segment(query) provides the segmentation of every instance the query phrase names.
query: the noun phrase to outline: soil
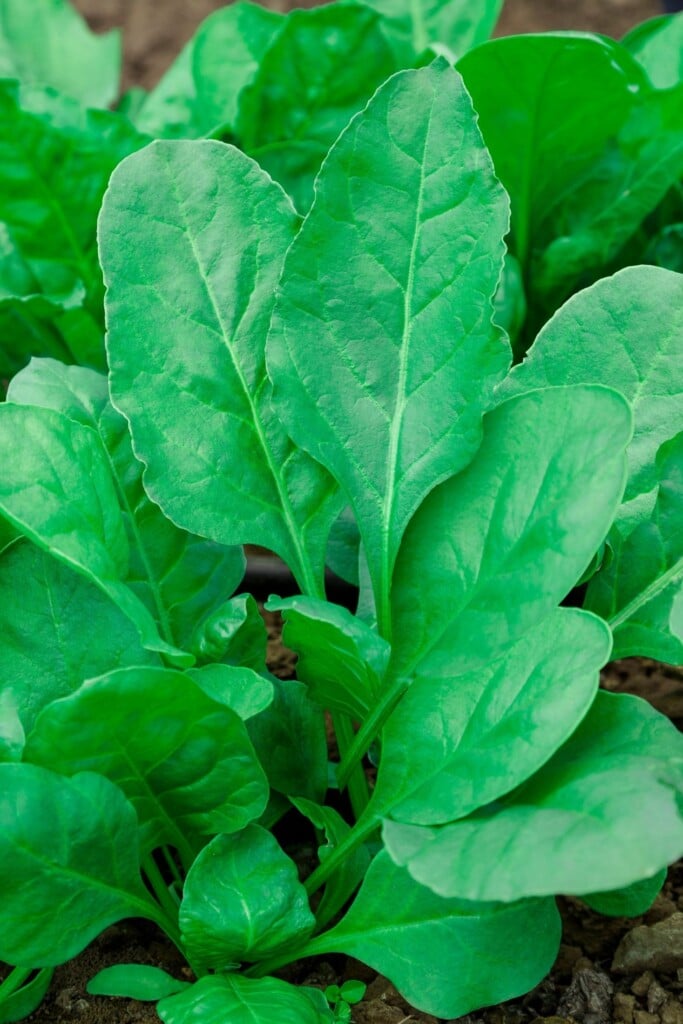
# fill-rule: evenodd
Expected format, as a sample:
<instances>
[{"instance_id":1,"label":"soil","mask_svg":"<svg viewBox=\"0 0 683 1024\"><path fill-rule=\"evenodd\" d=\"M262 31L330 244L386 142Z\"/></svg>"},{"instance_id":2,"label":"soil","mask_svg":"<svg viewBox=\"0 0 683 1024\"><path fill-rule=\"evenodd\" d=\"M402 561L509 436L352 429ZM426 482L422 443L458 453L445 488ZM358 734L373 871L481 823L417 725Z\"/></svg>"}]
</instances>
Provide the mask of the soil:
<instances>
[{"instance_id":1,"label":"soil","mask_svg":"<svg viewBox=\"0 0 683 1024\"><path fill-rule=\"evenodd\" d=\"M564 932L559 958L548 978L526 997L462 1018L460 1024L660 1024L683 1024L683 861L671 869L663 892L645 917L637 920L609 919L593 913L577 900L561 900ZM107 1000L86 995L86 982L103 967L123 961L157 965L180 978L188 975L178 951L150 924L132 920L108 929L79 957L56 971L53 984L42 1006L28 1020L37 1024L159 1024L154 1007L132 1000ZM152 87L205 15L224 4L218 0L72 0L98 31L123 25L125 44L124 86ZM660 12L658 0L508 0L497 33L575 29L600 32L617 37L639 22ZM439 1024L434 1017L412 1011L389 983L360 964L340 957L331 962L299 964L289 977L298 982L323 986L351 977L369 982L366 997L354 1010L355 1024ZM632 659L609 666L602 681L606 688L643 695L683 729L683 672L641 659ZM269 617L269 665L283 678L292 675L296 658L280 645L278 621ZM290 7L286 0L272 0L264 5L280 11ZM314 6L305 0L297 6Z\"/></svg>"}]
</instances>

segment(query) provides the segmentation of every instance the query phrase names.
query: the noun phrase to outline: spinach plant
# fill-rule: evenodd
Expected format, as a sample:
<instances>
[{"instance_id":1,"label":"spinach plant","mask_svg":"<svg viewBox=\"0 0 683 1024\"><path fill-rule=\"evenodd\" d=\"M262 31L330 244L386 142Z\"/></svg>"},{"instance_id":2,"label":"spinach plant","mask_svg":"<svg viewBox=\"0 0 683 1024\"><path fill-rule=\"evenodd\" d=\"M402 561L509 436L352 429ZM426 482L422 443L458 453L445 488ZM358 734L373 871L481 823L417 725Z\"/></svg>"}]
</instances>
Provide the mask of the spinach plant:
<instances>
[{"instance_id":1,"label":"spinach plant","mask_svg":"<svg viewBox=\"0 0 683 1024\"><path fill-rule=\"evenodd\" d=\"M391 76L333 144L317 177L312 205L303 222L280 185L247 154L218 140L158 141L124 160L111 177L98 229L105 284L109 388L96 372L39 359L16 377L0 413L3 465L0 512L20 535L0 555L2 586L22 579L19 602L3 602L4 711L0 771L0 956L13 967L0 998L7 1021L36 997L50 971L117 919L136 915L154 921L182 951L195 976L191 984L134 964L111 968L92 981L92 992L156 999L164 1024L225 1020L321 1022L334 1019L324 993L273 976L300 957L345 952L387 975L413 1005L447 1019L526 991L543 978L559 949L560 923L554 895L572 893L608 913L640 913L653 901L667 865L683 852L683 742L673 725L638 698L598 692L598 676L614 645L669 657L681 642L682 425L664 407L682 390L679 314L683 276L660 268L631 268L575 295L542 330L526 362L511 372L510 340L492 318L509 226L509 199L496 177L461 76L444 59ZM285 619L285 640L299 655L297 682L269 678L253 604L238 588L244 543L267 544L291 566L302 594L269 602ZM323 572L332 525L349 506L361 539L357 614L326 601ZM316 829L319 864L302 880L276 824L285 810L299 829ZM328 766L322 709L332 713L340 757ZM562 604L578 582L588 580L585 610ZM371 747L379 769L372 789L361 765ZM45 639L39 673L32 630ZM348 789L350 811L333 798Z\"/></svg>"}]
</instances>

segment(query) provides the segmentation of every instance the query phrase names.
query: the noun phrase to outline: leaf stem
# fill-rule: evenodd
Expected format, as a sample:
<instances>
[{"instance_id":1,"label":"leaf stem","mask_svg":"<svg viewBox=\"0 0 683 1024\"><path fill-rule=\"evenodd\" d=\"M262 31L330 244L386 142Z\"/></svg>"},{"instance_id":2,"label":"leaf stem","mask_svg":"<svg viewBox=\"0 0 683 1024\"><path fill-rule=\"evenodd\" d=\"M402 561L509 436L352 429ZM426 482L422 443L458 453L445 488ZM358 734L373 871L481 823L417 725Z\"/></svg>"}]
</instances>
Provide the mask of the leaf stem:
<instances>
[{"instance_id":1,"label":"leaf stem","mask_svg":"<svg viewBox=\"0 0 683 1024\"><path fill-rule=\"evenodd\" d=\"M148 854L143 860L142 866L144 873L163 912L164 920L157 921L166 932L167 928L166 917L173 930L169 935L177 945L174 933L180 942L180 934L177 926L178 914L178 903L171 893L154 859L153 854Z\"/></svg>"},{"instance_id":2,"label":"leaf stem","mask_svg":"<svg viewBox=\"0 0 683 1024\"><path fill-rule=\"evenodd\" d=\"M683 574L683 558L680 558L664 573L645 588L631 601L616 614L606 621L613 630L622 625L642 607L659 594L663 592L670 584L678 580Z\"/></svg>"},{"instance_id":3,"label":"leaf stem","mask_svg":"<svg viewBox=\"0 0 683 1024\"><path fill-rule=\"evenodd\" d=\"M316 892L343 863L356 848L364 843L377 828L380 820L374 813L369 813L369 807L363 815L345 837L329 854L313 873L309 877L304 884L309 896Z\"/></svg>"},{"instance_id":4,"label":"leaf stem","mask_svg":"<svg viewBox=\"0 0 683 1024\"><path fill-rule=\"evenodd\" d=\"M0 986L0 1005L18 990L33 972L33 968L14 967L5 979Z\"/></svg>"},{"instance_id":5,"label":"leaf stem","mask_svg":"<svg viewBox=\"0 0 683 1024\"><path fill-rule=\"evenodd\" d=\"M355 819L360 819L369 803L370 797L368 782L359 759L352 767L340 788L348 787L348 793ZM352 722L348 716L338 712L332 714L332 720L339 749L343 759L348 758L349 751L353 748L355 737Z\"/></svg>"},{"instance_id":6,"label":"leaf stem","mask_svg":"<svg viewBox=\"0 0 683 1024\"><path fill-rule=\"evenodd\" d=\"M347 750L343 755L337 770L337 778L340 789L346 786L352 772L358 768L360 763L399 701L408 688L408 684L403 677L399 677L387 691L357 732Z\"/></svg>"}]
</instances>

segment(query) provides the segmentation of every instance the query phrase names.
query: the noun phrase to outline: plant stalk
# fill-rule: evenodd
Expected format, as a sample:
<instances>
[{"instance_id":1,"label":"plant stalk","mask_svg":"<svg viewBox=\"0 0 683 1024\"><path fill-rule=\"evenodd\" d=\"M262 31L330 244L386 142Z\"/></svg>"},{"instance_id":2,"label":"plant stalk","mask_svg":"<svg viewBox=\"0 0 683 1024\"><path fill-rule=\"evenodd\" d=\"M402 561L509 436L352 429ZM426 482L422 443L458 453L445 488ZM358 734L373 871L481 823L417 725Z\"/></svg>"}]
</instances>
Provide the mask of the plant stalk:
<instances>
[{"instance_id":1,"label":"plant stalk","mask_svg":"<svg viewBox=\"0 0 683 1024\"><path fill-rule=\"evenodd\" d=\"M343 755L337 770L337 778L340 789L346 786L352 773L358 769L361 761L380 732L383 726L408 688L408 684L405 679L399 677L385 693L382 700L374 709L355 735L351 743Z\"/></svg>"},{"instance_id":2,"label":"plant stalk","mask_svg":"<svg viewBox=\"0 0 683 1024\"><path fill-rule=\"evenodd\" d=\"M0 1005L18 990L33 972L34 968L28 968L14 967L5 979L0 986Z\"/></svg>"}]
</instances>

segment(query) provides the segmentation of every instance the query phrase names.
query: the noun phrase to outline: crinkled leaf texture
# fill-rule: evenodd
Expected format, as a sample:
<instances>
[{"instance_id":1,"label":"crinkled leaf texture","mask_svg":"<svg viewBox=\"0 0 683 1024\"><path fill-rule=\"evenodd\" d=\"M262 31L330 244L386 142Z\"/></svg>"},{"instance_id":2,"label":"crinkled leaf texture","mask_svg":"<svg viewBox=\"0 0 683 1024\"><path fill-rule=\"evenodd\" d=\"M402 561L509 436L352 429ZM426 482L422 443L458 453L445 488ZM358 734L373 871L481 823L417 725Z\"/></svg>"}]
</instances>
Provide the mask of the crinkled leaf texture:
<instances>
[{"instance_id":1,"label":"crinkled leaf texture","mask_svg":"<svg viewBox=\"0 0 683 1024\"><path fill-rule=\"evenodd\" d=\"M287 255L268 341L268 368L274 380L276 406L294 440L330 470L347 494L358 521L373 582L381 628L389 629L388 590L396 551L407 522L431 488L467 464L481 442L481 416L509 363L509 348L491 321L491 301L501 271L508 218L507 198L496 180L460 76L442 60L424 69L399 73L384 84L331 148L317 181L314 204Z\"/></svg>"},{"instance_id":2,"label":"crinkled leaf texture","mask_svg":"<svg viewBox=\"0 0 683 1024\"><path fill-rule=\"evenodd\" d=\"M225 970L244 961L257 961L299 946L311 935L315 925L315 919L309 907L307 893L298 878L296 865L284 852L274 837L260 826L252 824L237 834L217 836L198 856L186 878L180 913L180 924L183 943L191 962L203 968Z\"/></svg>"},{"instance_id":3,"label":"crinkled leaf texture","mask_svg":"<svg viewBox=\"0 0 683 1024\"><path fill-rule=\"evenodd\" d=\"M580 727L543 768L508 796L459 821L432 828L386 820L383 837L393 860L407 868L414 878L443 896L477 900L514 900L521 897L567 893L579 895L622 888L652 876L679 857L683 849L683 820L680 813L680 795L683 784L683 738L670 722L637 697L600 693Z\"/></svg>"},{"instance_id":4,"label":"crinkled leaf texture","mask_svg":"<svg viewBox=\"0 0 683 1024\"><path fill-rule=\"evenodd\" d=\"M291 567L303 588L315 593L322 588L325 550L330 527L342 504L335 484L320 466L292 443L273 410L265 362L265 340L282 262L299 222L286 195L253 161L235 149L217 142L156 143L118 167L111 180L100 219L100 252L107 287L108 345L112 399L130 422L136 454L145 463L145 489L174 522L222 544L259 543L277 551Z\"/></svg>"},{"instance_id":5,"label":"crinkled leaf texture","mask_svg":"<svg viewBox=\"0 0 683 1024\"><path fill-rule=\"evenodd\" d=\"M75 956L106 926L125 917L140 916L158 920L158 912L140 880L136 812L117 787L101 776L83 772L71 780L31 764L0 764L0 885L0 958L10 964L30 967L55 966Z\"/></svg>"},{"instance_id":6,"label":"crinkled leaf texture","mask_svg":"<svg viewBox=\"0 0 683 1024\"><path fill-rule=\"evenodd\" d=\"M244 726L236 713L210 699L185 674L173 670L149 667L121 669L86 683L69 697L56 701L42 711L27 742L25 759L68 775L84 771L98 772L116 783L135 807L140 825L140 843L143 855L164 844L176 847L189 867L205 836L238 831L263 812L268 798L268 785Z\"/></svg>"},{"instance_id":7,"label":"crinkled leaf texture","mask_svg":"<svg viewBox=\"0 0 683 1024\"><path fill-rule=\"evenodd\" d=\"M377 855L352 906L335 928L311 942L307 951L321 953L341 951L359 959L389 977L413 1006L440 1017L459 1017L473 1009L505 1000L529 990L548 972L556 956L561 934L560 918L553 899L523 901L508 905L475 903L442 898L414 880L406 870L393 863L385 851Z\"/></svg>"},{"instance_id":8,"label":"crinkled leaf texture","mask_svg":"<svg viewBox=\"0 0 683 1024\"><path fill-rule=\"evenodd\" d=\"M201 979L187 991L163 1000L157 1005L157 1011L164 1024L193 1024L197 1021L228 1021L232 1024L297 1024L331 1024L333 1016L322 993L318 989L295 987L275 978L252 979L233 974L217 976L208 976Z\"/></svg>"}]
</instances>

